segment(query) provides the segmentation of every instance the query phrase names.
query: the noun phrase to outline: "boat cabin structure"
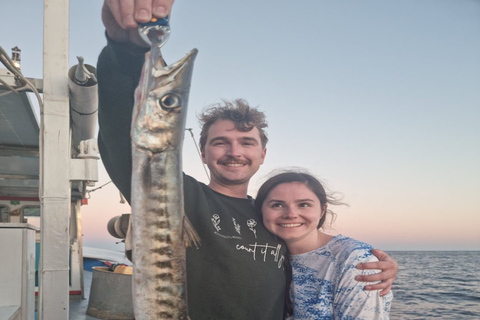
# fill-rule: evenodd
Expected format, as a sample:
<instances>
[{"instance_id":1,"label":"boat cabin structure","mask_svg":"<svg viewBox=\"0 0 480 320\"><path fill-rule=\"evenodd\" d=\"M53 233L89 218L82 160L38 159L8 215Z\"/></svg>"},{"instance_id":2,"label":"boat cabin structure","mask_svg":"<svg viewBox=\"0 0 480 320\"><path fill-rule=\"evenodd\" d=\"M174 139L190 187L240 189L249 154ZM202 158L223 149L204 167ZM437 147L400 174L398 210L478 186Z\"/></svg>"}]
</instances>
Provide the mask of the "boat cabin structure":
<instances>
[{"instance_id":1,"label":"boat cabin structure","mask_svg":"<svg viewBox=\"0 0 480 320\"><path fill-rule=\"evenodd\" d=\"M44 0L44 18L43 79L32 79L24 76L18 66L20 50L16 47L11 58L2 49L0 69L0 268L0 319L27 319L62 320L69 319L69 303L71 295L80 299L84 297L81 213L81 205L85 198L87 186L93 186L98 176L97 170L98 154L95 137L96 115L96 90L95 69L81 62L70 69L68 61L69 5L68 0ZM34 111L38 104L39 114Z\"/></svg>"}]
</instances>

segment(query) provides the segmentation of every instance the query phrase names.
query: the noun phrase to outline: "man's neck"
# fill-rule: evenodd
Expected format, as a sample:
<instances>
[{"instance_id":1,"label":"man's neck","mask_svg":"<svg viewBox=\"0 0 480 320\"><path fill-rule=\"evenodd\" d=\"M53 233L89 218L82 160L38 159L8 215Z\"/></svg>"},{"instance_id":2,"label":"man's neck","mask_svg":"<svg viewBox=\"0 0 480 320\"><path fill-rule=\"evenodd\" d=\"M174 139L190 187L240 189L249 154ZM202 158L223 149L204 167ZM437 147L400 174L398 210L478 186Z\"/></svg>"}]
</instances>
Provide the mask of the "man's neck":
<instances>
[{"instance_id":1,"label":"man's neck","mask_svg":"<svg viewBox=\"0 0 480 320\"><path fill-rule=\"evenodd\" d=\"M228 186L212 182L210 182L209 187L213 190L217 192L230 197L241 198L247 198L248 188L248 184L232 185L228 185Z\"/></svg>"}]
</instances>

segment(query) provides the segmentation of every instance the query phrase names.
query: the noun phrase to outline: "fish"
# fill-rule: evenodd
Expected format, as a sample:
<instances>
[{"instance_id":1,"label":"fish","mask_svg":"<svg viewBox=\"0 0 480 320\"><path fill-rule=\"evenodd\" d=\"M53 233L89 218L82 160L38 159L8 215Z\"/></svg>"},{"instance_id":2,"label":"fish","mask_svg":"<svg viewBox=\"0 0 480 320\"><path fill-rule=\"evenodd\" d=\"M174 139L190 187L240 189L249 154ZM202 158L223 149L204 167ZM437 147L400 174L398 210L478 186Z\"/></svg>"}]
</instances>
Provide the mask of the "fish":
<instances>
[{"instance_id":1,"label":"fish","mask_svg":"<svg viewBox=\"0 0 480 320\"><path fill-rule=\"evenodd\" d=\"M189 95L194 63L198 50L193 48L183 59L167 66L158 50L151 49L146 55L141 77L135 92L135 103L132 116L131 138L132 142L132 195L131 200L132 214L133 300L135 320L180 319L189 319L186 295L186 247L191 245L200 246L198 235L184 214L182 155L182 149Z\"/></svg>"}]
</instances>

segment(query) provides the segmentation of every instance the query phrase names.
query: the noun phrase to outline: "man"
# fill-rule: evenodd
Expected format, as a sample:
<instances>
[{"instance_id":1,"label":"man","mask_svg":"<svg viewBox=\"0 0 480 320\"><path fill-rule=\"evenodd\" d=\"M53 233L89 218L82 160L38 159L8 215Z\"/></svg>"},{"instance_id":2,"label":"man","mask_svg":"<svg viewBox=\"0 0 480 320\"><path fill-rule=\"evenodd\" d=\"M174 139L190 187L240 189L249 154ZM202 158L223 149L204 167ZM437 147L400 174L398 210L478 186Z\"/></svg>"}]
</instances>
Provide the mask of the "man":
<instances>
[{"instance_id":1,"label":"man","mask_svg":"<svg viewBox=\"0 0 480 320\"><path fill-rule=\"evenodd\" d=\"M184 174L185 213L202 239L202 247L187 249L187 274L189 311L191 319L256 319L263 320L283 318L286 280L283 264L286 252L285 246L265 229L254 209L252 199L247 195L248 183L265 159L267 138L263 130L267 126L262 112L251 108L242 100L226 102L208 110L201 118L203 124L200 143L203 161L210 168L211 176L208 186ZM153 15L160 19L170 12L173 0L105 0L102 12L102 18L107 31L108 45L101 53L98 64L99 96L99 146L103 161L110 176L121 192L130 200L131 157L130 140L130 126L132 110L134 103L134 91L139 79L145 53L149 48L137 34L137 22L148 22ZM383 281L368 289L384 289L384 295L389 291L397 270L396 262L380 251L380 261L369 265L369 269L383 269L383 273L369 276L361 281Z\"/></svg>"}]
</instances>

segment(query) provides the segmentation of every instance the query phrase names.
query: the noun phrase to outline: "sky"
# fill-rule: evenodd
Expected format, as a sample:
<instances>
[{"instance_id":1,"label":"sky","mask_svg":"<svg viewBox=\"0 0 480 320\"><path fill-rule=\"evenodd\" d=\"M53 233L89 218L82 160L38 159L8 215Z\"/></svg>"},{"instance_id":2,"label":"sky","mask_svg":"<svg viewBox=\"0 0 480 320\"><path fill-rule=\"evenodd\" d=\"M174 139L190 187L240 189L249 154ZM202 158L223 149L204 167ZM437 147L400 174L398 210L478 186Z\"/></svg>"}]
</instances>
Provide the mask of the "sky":
<instances>
[{"instance_id":1,"label":"sky","mask_svg":"<svg viewBox=\"0 0 480 320\"><path fill-rule=\"evenodd\" d=\"M199 49L195 65L190 96L187 127L192 128L197 142L200 131L196 117L206 106L224 99L244 98L267 114L269 139L266 162L252 180L249 192L253 196L266 175L274 169L293 166L307 168L324 182L330 191L341 193L348 206L332 208L338 216L327 232L333 234L341 233L369 243L384 250L480 250L480 0L398 0L328 1L324 0L202 1L176 0L171 19L171 37L162 50L167 63L175 62L193 48ZM22 72L26 77L42 78L42 37L43 9L42 1L29 0L11 1L2 0L0 15L0 45L7 51L17 45L22 51ZM99 54L106 42L100 16L102 0L70 0L70 66L76 63L75 56L83 56L88 64L95 65ZM123 248L107 232L106 226L110 218L130 211L129 205L121 204L117 189L110 183L90 193L89 204L82 207L84 245L116 250ZM208 181L192 138L187 133L184 145L184 171L204 182ZM99 161L99 187L110 181ZM21 19L14 12L23 7Z\"/></svg>"}]
</instances>

